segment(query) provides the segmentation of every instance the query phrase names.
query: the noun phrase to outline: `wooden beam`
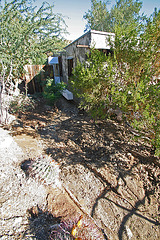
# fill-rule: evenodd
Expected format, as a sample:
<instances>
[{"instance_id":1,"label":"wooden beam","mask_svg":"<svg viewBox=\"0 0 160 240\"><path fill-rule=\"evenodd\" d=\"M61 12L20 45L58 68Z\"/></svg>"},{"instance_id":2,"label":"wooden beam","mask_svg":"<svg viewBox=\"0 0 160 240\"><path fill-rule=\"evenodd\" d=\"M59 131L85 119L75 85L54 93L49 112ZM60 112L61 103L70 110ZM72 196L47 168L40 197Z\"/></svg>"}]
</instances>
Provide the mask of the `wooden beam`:
<instances>
[{"instance_id":1,"label":"wooden beam","mask_svg":"<svg viewBox=\"0 0 160 240\"><path fill-rule=\"evenodd\" d=\"M78 45L75 47L80 48L90 48L90 46L88 45Z\"/></svg>"}]
</instances>

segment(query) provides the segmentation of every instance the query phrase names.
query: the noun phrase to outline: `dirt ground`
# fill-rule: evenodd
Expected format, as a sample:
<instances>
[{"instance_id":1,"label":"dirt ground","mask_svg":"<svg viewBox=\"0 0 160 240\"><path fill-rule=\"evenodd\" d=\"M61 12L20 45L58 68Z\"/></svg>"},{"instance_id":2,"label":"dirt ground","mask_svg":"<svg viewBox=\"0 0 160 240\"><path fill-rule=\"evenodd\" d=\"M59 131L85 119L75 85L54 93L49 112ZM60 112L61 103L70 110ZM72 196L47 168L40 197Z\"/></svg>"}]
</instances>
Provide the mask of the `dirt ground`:
<instances>
[{"instance_id":1,"label":"dirt ground","mask_svg":"<svg viewBox=\"0 0 160 240\"><path fill-rule=\"evenodd\" d=\"M160 160L153 156L151 147L146 143L141 140L135 141L134 136L126 126L115 121L98 121L94 122L90 116L83 112L78 110L74 102L68 102L63 98L58 101L57 107L51 107L47 105L42 101L38 103L36 109L17 115L17 121L12 127L11 134L18 145L24 151L26 160L32 159L42 153L49 155L58 163L61 170L60 174L63 190L53 189L48 186L47 205L47 214L37 207L29 210L29 213L32 218L32 226L35 230L35 237L39 230L34 223L39 219L39 227L42 223L41 218L49 225L48 215L57 222L63 219L71 219L77 216L84 216L90 223L93 222L92 226L88 225L91 229L97 227L99 233L96 233L98 237L93 239L111 239L115 240L140 239L156 240L160 239L160 166ZM46 235L43 239L48 239L50 238ZM41 239L42 238L37 237L33 239ZM83 239L92 239L88 237Z\"/></svg>"}]
</instances>

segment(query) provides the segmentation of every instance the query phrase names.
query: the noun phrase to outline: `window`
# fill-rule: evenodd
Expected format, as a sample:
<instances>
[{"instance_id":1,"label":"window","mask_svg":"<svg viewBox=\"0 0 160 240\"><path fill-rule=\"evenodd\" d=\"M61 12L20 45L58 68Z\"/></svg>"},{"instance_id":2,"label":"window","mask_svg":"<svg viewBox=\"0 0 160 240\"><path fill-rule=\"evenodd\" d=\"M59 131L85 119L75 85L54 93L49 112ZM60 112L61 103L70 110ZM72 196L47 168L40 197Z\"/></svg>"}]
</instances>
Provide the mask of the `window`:
<instances>
[{"instance_id":1,"label":"window","mask_svg":"<svg viewBox=\"0 0 160 240\"><path fill-rule=\"evenodd\" d=\"M63 77L62 64L62 59L59 55L58 59L59 61L59 72L61 77Z\"/></svg>"},{"instance_id":2,"label":"window","mask_svg":"<svg viewBox=\"0 0 160 240\"><path fill-rule=\"evenodd\" d=\"M68 77L72 76L73 64L73 58L69 59L68 60Z\"/></svg>"}]
</instances>

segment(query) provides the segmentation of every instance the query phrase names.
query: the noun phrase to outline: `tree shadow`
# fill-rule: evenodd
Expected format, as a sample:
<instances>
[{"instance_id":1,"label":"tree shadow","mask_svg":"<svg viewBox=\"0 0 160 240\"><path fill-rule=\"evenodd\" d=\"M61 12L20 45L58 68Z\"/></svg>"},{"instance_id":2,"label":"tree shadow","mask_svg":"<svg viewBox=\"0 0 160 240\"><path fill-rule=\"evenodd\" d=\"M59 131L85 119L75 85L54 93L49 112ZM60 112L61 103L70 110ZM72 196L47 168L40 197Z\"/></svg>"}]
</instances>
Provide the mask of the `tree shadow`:
<instances>
[{"instance_id":1,"label":"tree shadow","mask_svg":"<svg viewBox=\"0 0 160 240\"><path fill-rule=\"evenodd\" d=\"M104 188L96 199L94 204L92 207L91 216L94 217L94 213L100 199L105 199L113 203L118 207L129 212L124 216L118 231L118 238L121 240L124 230L125 224L132 215L136 215L158 226L158 223L137 213L139 205L144 204L144 201L137 200L140 198L135 197L134 206L130 205L130 208L125 208L119 204L105 197L108 192L113 192L120 196L118 189L119 185L113 187L111 183L106 178L99 170L106 166L113 169L117 172L117 182L121 178L126 186L125 177L127 176L131 176L134 169L140 165L146 166L152 163L155 167L159 167L159 161L154 157L141 154L145 149L149 152L149 147L138 144L133 141L130 141L131 137L127 132L123 133L124 127L119 125L112 121L103 122L101 121L94 122L90 117L81 113L75 114L68 113L68 117L63 119L59 116L54 120L44 129L40 129L39 133L41 137L48 144L44 151L48 154L51 154L54 160L59 163L63 172L63 166L69 166L70 168L74 168L79 164L84 166L84 168L91 172L104 184ZM145 189L145 197L148 197L152 194ZM133 159L128 159L127 153L131 153ZM157 182L153 178L153 185L156 186Z\"/></svg>"},{"instance_id":2,"label":"tree shadow","mask_svg":"<svg viewBox=\"0 0 160 240\"><path fill-rule=\"evenodd\" d=\"M128 211L128 214L124 216L124 217L121 223L120 227L118 231L118 234L119 240L122 240L123 238L123 233L125 230L125 225L129 219L130 218L134 215L135 215L146 221L147 221L156 226L160 226L160 222L154 220L146 217L141 214L137 213L138 208L140 205L144 205L145 204L145 200L146 196L141 200L137 201L132 209L129 209L125 208L122 206L116 203L111 200L107 199L109 201L113 202L115 205Z\"/></svg>"},{"instance_id":3,"label":"tree shadow","mask_svg":"<svg viewBox=\"0 0 160 240\"><path fill-rule=\"evenodd\" d=\"M54 140L54 144L52 144L45 149L47 154L51 154L54 159L61 164L64 159L65 164L71 166L79 163L86 166L86 163L91 165L95 168L101 168L105 166L112 167L116 168L119 173L124 177L131 174L132 170L136 167L141 164L145 165L152 164L159 167L160 164L156 157L141 154L145 148L148 150L147 146L143 146L142 144L137 144L133 142L129 142L130 135L127 139L123 134L124 126L117 126L113 121L94 123L90 117L82 114L78 114L77 116L71 117L65 120L61 120L57 123L51 122L53 124L43 130L39 131L40 136L47 141L48 140ZM127 156L128 152L132 157L133 161ZM57 144L62 143L62 146Z\"/></svg>"},{"instance_id":4,"label":"tree shadow","mask_svg":"<svg viewBox=\"0 0 160 240\"><path fill-rule=\"evenodd\" d=\"M28 209L28 216L29 226L27 230L24 234L23 238L28 236L28 235L32 237L37 240L50 240L50 236L52 229L53 226L57 224L60 224L61 218L62 217L55 217L50 213L48 211L44 211L37 206Z\"/></svg>"},{"instance_id":5,"label":"tree shadow","mask_svg":"<svg viewBox=\"0 0 160 240\"><path fill-rule=\"evenodd\" d=\"M118 189L119 185L113 187L111 183L106 178L99 170L106 166L110 168L116 169L117 174L117 180L122 179L126 187L131 191L126 184L125 178L128 176L132 176L134 169L140 166L140 165L147 166L151 164L155 167L159 167L159 160L153 156L143 154L144 151L149 152L149 146L131 141L131 137L125 128L125 134L124 131L124 127L113 121L109 121L105 122L101 121L94 122L88 115L78 114L77 116L71 117L59 122L55 127L53 138L56 144L64 142L62 146L57 148L58 145L54 144L44 150L48 153L46 154L51 154L54 159L60 164L63 172L63 166L67 166L75 168L78 164L82 165L104 184L105 188L96 199L91 212L91 216L94 217L94 213L100 199L104 199L107 192L113 192L120 196ZM125 220L134 214L136 215L136 211L138 210L138 206L142 204L142 202L138 200L138 196L135 195L134 207L130 204L132 210L128 210L129 214L125 216L118 233L119 238L122 239L122 234L124 230ZM151 194L154 194L154 190L149 192L145 187L145 197L149 199ZM153 177L152 181L153 189L158 182ZM128 153L131 155L132 159L128 158ZM139 216L144 219L143 215ZM135 194L133 189L132 194ZM153 221L156 225L157 223Z\"/></svg>"},{"instance_id":6,"label":"tree shadow","mask_svg":"<svg viewBox=\"0 0 160 240\"><path fill-rule=\"evenodd\" d=\"M99 196L96 200L94 205L92 209L91 215L93 218L95 211L95 210L97 206L100 199L104 199L111 203L112 203L119 208L120 208L128 212L129 213L125 215L122 220L118 231L118 236L119 240L123 240L123 232L126 230L125 227L126 224L129 219L130 218L134 215L156 226L160 226L160 222L144 216L138 212L139 210L138 208L142 205L144 205L146 197L147 197L147 199L149 194L145 195L143 199L142 200L138 200L135 204L135 205L130 208L125 207L112 200L107 197L106 198L106 194L113 190L114 189L110 188L106 187ZM115 193L115 190L114 191Z\"/></svg>"}]
</instances>

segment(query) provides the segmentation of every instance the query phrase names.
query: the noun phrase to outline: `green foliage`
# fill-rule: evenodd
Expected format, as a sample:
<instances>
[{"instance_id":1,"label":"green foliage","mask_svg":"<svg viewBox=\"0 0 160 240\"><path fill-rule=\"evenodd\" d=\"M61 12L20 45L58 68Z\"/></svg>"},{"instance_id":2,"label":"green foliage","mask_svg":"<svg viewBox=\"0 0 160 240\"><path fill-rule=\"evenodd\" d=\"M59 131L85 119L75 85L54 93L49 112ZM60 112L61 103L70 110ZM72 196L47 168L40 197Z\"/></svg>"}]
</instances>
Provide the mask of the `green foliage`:
<instances>
[{"instance_id":1,"label":"green foliage","mask_svg":"<svg viewBox=\"0 0 160 240\"><path fill-rule=\"evenodd\" d=\"M109 11L108 13L107 7L108 1L103 1L91 0L91 10L87 10L89 11L84 15L84 19L87 20L86 30L95 29L93 30L105 31L109 31L111 30L108 24L110 16L109 15Z\"/></svg>"},{"instance_id":2,"label":"green foliage","mask_svg":"<svg viewBox=\"0 0 160 240\"><path fill-rule=\"evenodd\" d=\"M84 15L84 19L87 20L86 30L94 29L94 30L110 32L115 32L116 25L117 26L121 27L121 31L126 31L128 27L132 24L135 24L135 27L139 25L140 21L141 21L146 18L142 15L141 17L139 13L142 6L142 2L138 0L139 1L131 0L122 0L116 1L116 5L112 6L110 12L107 7L108 6L110 2L108 1L91 0L91 10L87 10L89 11Z\"/></svg>"},{"instance_id":3,"label":"green foliage","mask_svg":"<svg viewBox=\"0 0 160 240\"><path fill-rule=\"evenodd\" d=\"M9 108L6 108L6 99L12 98L18 89L18 84L23 80L25 72L24 66L30 64L43 64L46 62L47 56L50 52L54 51L58 51L62 49L65 44L62 39L61 35L65 30L65 23L62 16L53 12L54 5L50 5L50 4L46 2L42 3L41 7L37 9L37 7L33 7L32 0L15 0L9 1L5 0L3 4L0 0L0 78L2 89L0 98L1 102L1 115L8 116L7 112ZM4 120L6 124L7 119L0 120L1 124ZM27 94L27 83L26 85L26 96ZM6 98L5 95L9 96Z\"/></svg>"},{"instance_id":4,"label":"green foliage","mask_svg":"<svg viewBox=\"0 0 160 240\"><path fill-rule=\"evenodd\" d=\"M114 52L114 56L105 56L97 50L92 49L87 62L82 64L78 63L75 69L71 83L75 93L81 100L80 106L91 113L94 118L99 117L103 119L110 117L110 109L114 110L119 109L122 111L123 119L127 120L131 125L139 131L139 135L151 142L156 149L156 155L160 155L160 84L159 80L160 72L159 60L160 56L159 48L160 44L159 30L160 22L160 11L154 13L148 21L147 24L136 28L136 21L131 22L125 30L121 24L115 26L115 31L116 35L113 47Z\"/></svg>"},{"instance_id":5,"label":"green foliage","mask_svg":"<svg viewBox=\"0 0 160 240\"><path fill-rule=\"evenodd\" d=\"M35 103L35 102L32 97L27 96L27 97L23 94L19 94L18 96L14 96L12 99L11 103L10 104L9 111L12 113L19 113L34 109L36 104Z\"/></svg>"},{"instance_id":6,"label":"green foliage","mask_svg":"<svg viewBox=\"0 0 160 240\"><path fill-rule=\"evenodd\" d=\"M81 99L80 107L83 108L88 111L91 112L92 116L97 117L101 117L105 118L105 114L104 113L106 106L106 98L108 95L108 102L109 100L110 92L111 90L110 85L112 81L112 73L108 71L107 73L106 71L106 67L111 59L106 57L103 53L97 50L92 49L91 52L90 57L88 53L88 61L82 64L78 62L76 67L73 72L73 77L71 80L72 89L76 96Z\"/></svg>"},{"instance_id":7,"label":"green foliage","mask_svg":"<svg viewBox=\"0 0 160 240\"><path fill-rule=\"evenodd\" d=\"M53 104L61 97L61 92L65 89L65 85L62 81L62 83L57 83L56 85L54 79L52 79L48 78L46 81L43 94L44 98L46 99L48 103L52 105Z\"/></svg>"},{"instance_id":8,"label":"green foliage","mask_svg":"<svg viewBox=\"0 0 160 240\"><path fill-rule=\"evenodd\" d=\"M116 4L111 8L110 15L111 22L110 25L110 29L115 32L117 26L120 27L121 31L121 34L123 34L127 32L131 27L135 29L139 26L140 22L144 20L146 18L142 15L140 15L140 11L142 7L143 4L141 0L120 0L116 2Z\"/></svg>"},{"instance_id":9,"label":"green foliage","mask_svg":"<svg viewBox=\"0 0 160 240\"><path fill-rule=\"evenodd\" d=\"M63 19L61 15L53 12L54 5L50 5L50 4L46 2L42 3L42 6L38 9L32 6L32 1L26 0L14 0L8 3L6 0L4 5L2 5L0 0L0 64L1 74L4 83L3 87L8 84L13 85L23 77L24 65L29 64L42 64L46 61L47 53L54 51L58 51L63 48L64 44L61 38L61 34L65 31L65 24Z\"/></svg>"}]
</instances>

